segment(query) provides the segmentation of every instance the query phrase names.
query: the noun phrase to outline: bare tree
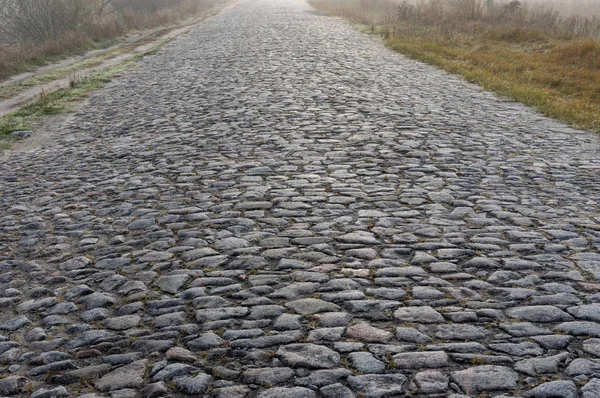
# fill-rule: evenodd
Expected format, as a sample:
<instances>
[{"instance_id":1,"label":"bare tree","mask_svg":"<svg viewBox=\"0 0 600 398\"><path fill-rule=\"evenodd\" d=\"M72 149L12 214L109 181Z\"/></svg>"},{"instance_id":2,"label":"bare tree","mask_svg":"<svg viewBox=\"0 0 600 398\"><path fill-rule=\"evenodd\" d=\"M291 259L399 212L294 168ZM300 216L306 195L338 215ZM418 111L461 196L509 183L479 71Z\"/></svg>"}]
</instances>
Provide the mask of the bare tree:
<instances>
[{"instance_id":1,"label":"bare tree","mask_svg":"<svg viewBox=\"0 0 600 398\"><path fill-rule=\"evenodd\" d=\"M93 22L95 18L100 18L110 6L111 0L0 0L0 34L13 40L28 41L41 41L55 39L62 33L82 28Z\"/></svg>"},{"instance_id":2,"label":"bare tree","mask_svg":"<svg viewBox=\"0 0 600 398\"><path fill-rule=\"evenodd\" d=\"M415 6L414 1L410 0L400 0L396 6L396 17L402 21L405 21L409 19L414 16L416 7Z\"/></svg>"}]
</instances>

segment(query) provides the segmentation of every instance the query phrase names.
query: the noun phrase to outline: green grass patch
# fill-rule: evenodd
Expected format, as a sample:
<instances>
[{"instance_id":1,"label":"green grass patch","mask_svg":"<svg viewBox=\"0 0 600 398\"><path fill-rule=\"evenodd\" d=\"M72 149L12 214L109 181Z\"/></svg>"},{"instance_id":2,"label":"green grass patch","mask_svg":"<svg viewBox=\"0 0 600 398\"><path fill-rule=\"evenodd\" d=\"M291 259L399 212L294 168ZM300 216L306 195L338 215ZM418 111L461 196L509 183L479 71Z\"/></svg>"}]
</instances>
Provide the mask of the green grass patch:
<instances>
[{"instance_id":1,"label":"green grass patch","mask_svg":"<svg viewBox=\"0 0 600 398\"><path fill-rule=\"evenodd\" d=\"M69 78L75 80L77 79L77 71L95 67L102 64L105 61L114 58L131 51L140 43L137 44L127 45L110 50L91 58L74 63L66 67L53 70L27 79L21 82L7 85L0 88L0 99L8 99L30 88L38 85L52 82L60 79ZM147 53L142 53L142 57L148 55Z\"/></svg>"},{"instance_id":2,"label":"green grass patch","mask_svg":"<svg viewBox=\"0 0 600 398\"><path fill-rule=\"evenodd\" d=\"M133 66L132 59L128 61L91 76L75 83L70 87L46 94L40 94L40 99L30 104L24 106L10 115L13 118L25 120L35 119L44 116L54 115L69 112L72 108L72 104L78 100L84 97L90 92L101 88L105 83L109 82L114 75L129 69Z\"/></svg>"},{"instance_id":3,"label":"green grass patch","mask_svg":"<svg viewBox=\"0 0 600 398\"><path fill-rule=\"evenodd\" d=\"M160 43L147 51L131 57L115 66L106 69L91 76L75 82L69 87L50 93L41 93L38 100L22 107L18 110L0 119L0 150L6 150L18 139L10 135L11 132L22 130L29 130L36 121L43 117L71 112L74 105L91 92L100 89L113 78L123 72L133 69L138 61L147 56L156 54L161 47L174 39L169 39Z\"/></svg>"},{"instance_id":4,"label":"green grass patch","mask_svg":"<svg viewBox=\"0 0 600 398\"><path fill-rule=\"evenodd\" d=\"M4 135L9 134L15 131L26 130L30 128L30 126L26 124L22 118L15 117L6 118L0 119L0 135Z\"/></svg>"},{"instance_id":5,"label":"green grass patch","mask_svg":"<svg viewBox=\"0 0 600 398\"><path fill-rule=\"evenodd\" d=\"M8 117L0 119L0 151L8 149L13 146L11 145L19 139L10 135L13 131L29 130L30 126L21 118L15 117Z\"/></svg>"}]
</instances>

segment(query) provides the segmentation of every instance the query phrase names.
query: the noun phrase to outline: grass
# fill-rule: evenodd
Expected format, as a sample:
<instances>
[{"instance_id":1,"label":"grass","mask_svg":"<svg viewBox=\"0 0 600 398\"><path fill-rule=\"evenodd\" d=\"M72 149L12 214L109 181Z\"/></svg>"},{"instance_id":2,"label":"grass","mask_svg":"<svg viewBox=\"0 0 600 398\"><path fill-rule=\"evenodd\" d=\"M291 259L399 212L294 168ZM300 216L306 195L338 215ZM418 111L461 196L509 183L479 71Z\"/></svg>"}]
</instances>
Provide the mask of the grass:
<instances>
[{"instance_id":1,"label":"grass","mask_svg":"<svg viewBox=\"0 0 600 398\"><path fill-rule=\"evenodd\" d=\"M219 3L215 0L184 0L171 3L164 1L168 6L152 11L134 11L126 8L98 18L92 23L81 21L81 27L74 31L66 31L58 35L55 39L42 41L31 38L24 38L14 41L6 41L2 36L2 20L0 20L0 81L18 73L33 71L39 67L64 59L70 56L82 54L86 51L107 48L129 32L170 25L206 11ZM35 25L39 22L35 14L21 16L25 24Z\"/></svg>"},{"instance_id":2,"label":"grass","mask_svg":"<svg viewBox=\"0 0 600 398\"><path fill-rule=\"evenodd\" d=\"M6 85L0 88L0 99L8 99L31 87L61 79L68 77L76 80L77 71L95 67L102 64L106 60L112 59L132 51L137 47L142 45L155 38L151 37L145 40L122 46L109 50L91 58L74 63L62 68L57 69L46 72L27 79L21 82Z\"/></svg>"},{"instance_id":3,"label":"grass","mask_svg":"<svg viewBox=\"0 0 600 398\"><path fill-rule=\"evenodd\" d=\"M9 149L18 138L12 137L10 133L21 130L30 130L37 120L43 117L71 112L74 105L91 92L101 88L115 77L125 71L132 70L135 66L137 61L147 56L156 54L161 47L173 40L167 39L147 51L133 56L118 64L79 81L73 81L70 87L46 94L41 92L39 99L0 119L0 150Z\"/></svg>"},{"instance_id":4,"label":"grass","mask_svg":"<svg viewBox=\"0 0 600 398\"><path fill-rule=\"evenodd\" d=\"M575 126L600 133L600 44L596 41L548 41L533 43L522 43L518 46L515 42L491 40L484 37L479 37L449 42L439 42L418 38L391 37L386 41L389 47L410 57L439 67L460 76L489 90L536 108L544 114Z\"/></svg>"},{"instance_id":5,"label":"grass","mask_svg":"<svg viewBox=\"0 0 600 398\"><path fill-rule=\"evenodd\" d=\"M18 138L11 136L10 133L15 131L24 130L28 130L30 127L23 120L15 118L4 118L0 120L0 151L6 150L10 148L14 142L18 141Z\"/></svg>"},{"instance_id":6,"label":"grass","mask_svg":"<svg viewBox=\"0 0 600 398\"><path fill-rule=\"evenodd\" d=\"M583 129L600 133L600 21L597 17L584 18L562 15L549 8L522 7L508 14L501 7L491 13L481 6L484 2L477 0L450 3L444 0L425 0L415 3L410 0L402 0L394 9L387 0L374 0L370 3L358 3L354 0L309 0L313 5L325 13L344 17L384 37L390 48L417 60L431 64L458 75L489 90L533 107L544 114ZM456 4L475 5L475 11L456 8Z\"/></svg>"}]
</instances>

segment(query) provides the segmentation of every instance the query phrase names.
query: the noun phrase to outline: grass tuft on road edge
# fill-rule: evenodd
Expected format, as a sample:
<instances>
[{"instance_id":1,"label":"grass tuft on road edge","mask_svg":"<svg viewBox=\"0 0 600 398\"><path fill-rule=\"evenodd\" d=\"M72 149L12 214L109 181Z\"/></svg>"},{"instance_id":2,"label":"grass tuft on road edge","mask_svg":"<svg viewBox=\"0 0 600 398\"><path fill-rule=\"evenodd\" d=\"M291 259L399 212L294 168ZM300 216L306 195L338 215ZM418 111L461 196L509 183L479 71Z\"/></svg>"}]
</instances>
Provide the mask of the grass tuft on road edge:
<instances>
[{"instance_id":1,"label":"grass tuft on road edge","mask_svg":"<svg viewBox=\"0 0 600 398\"><path fill-rule=\"evenodd\" d=\"M75 104L91 92L101 88L122 72L134 69L136 62L147 56L155 55L161 47L172 41L174 39L167 39L147 51L137 54L118 64L79 81L73 81L70 87L50 93L40 93L40 98L36 101L22 107L16 111L0 119L0 150L9 149L18 138L11 136L10 133L21 130L30 130L37 120L43 117L71 112Z\"/></svg>"}]
</instances>

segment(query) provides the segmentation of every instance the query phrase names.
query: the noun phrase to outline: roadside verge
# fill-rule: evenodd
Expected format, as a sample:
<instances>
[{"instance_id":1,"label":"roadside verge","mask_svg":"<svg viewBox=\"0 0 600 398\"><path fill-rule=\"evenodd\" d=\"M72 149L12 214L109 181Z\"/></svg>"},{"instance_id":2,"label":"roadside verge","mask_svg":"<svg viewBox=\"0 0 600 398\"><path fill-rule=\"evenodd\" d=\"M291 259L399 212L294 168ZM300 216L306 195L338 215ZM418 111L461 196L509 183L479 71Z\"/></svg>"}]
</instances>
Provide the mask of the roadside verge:
<instances>
[{"instance_id":1,"label":"roadside verge","mask_svg":"<svg viewBox=\"0 0 600 398\"><path fill-rule=\"evenodd\" d=\"M5 84L0 83L0 151L12 148L16 150L23 148L31 149L31 144L15 145L17 142L32 141L38 146L52 134L47 131L51 124L46 118L68 113L81 104L89 92L99 89L106 83L126 71L135 68L136 62L142 58L154 54L163 46L178 37L189 33L197 26L234 5L235 0L221 4L181 24L153 30L133 41L126 41L107 50L70 59L51 66L42 68L36 73L29 73L11 78ZM34 137L41 126L46 126L42 135L46 138Z\"/></svg>"}]
</instances>

